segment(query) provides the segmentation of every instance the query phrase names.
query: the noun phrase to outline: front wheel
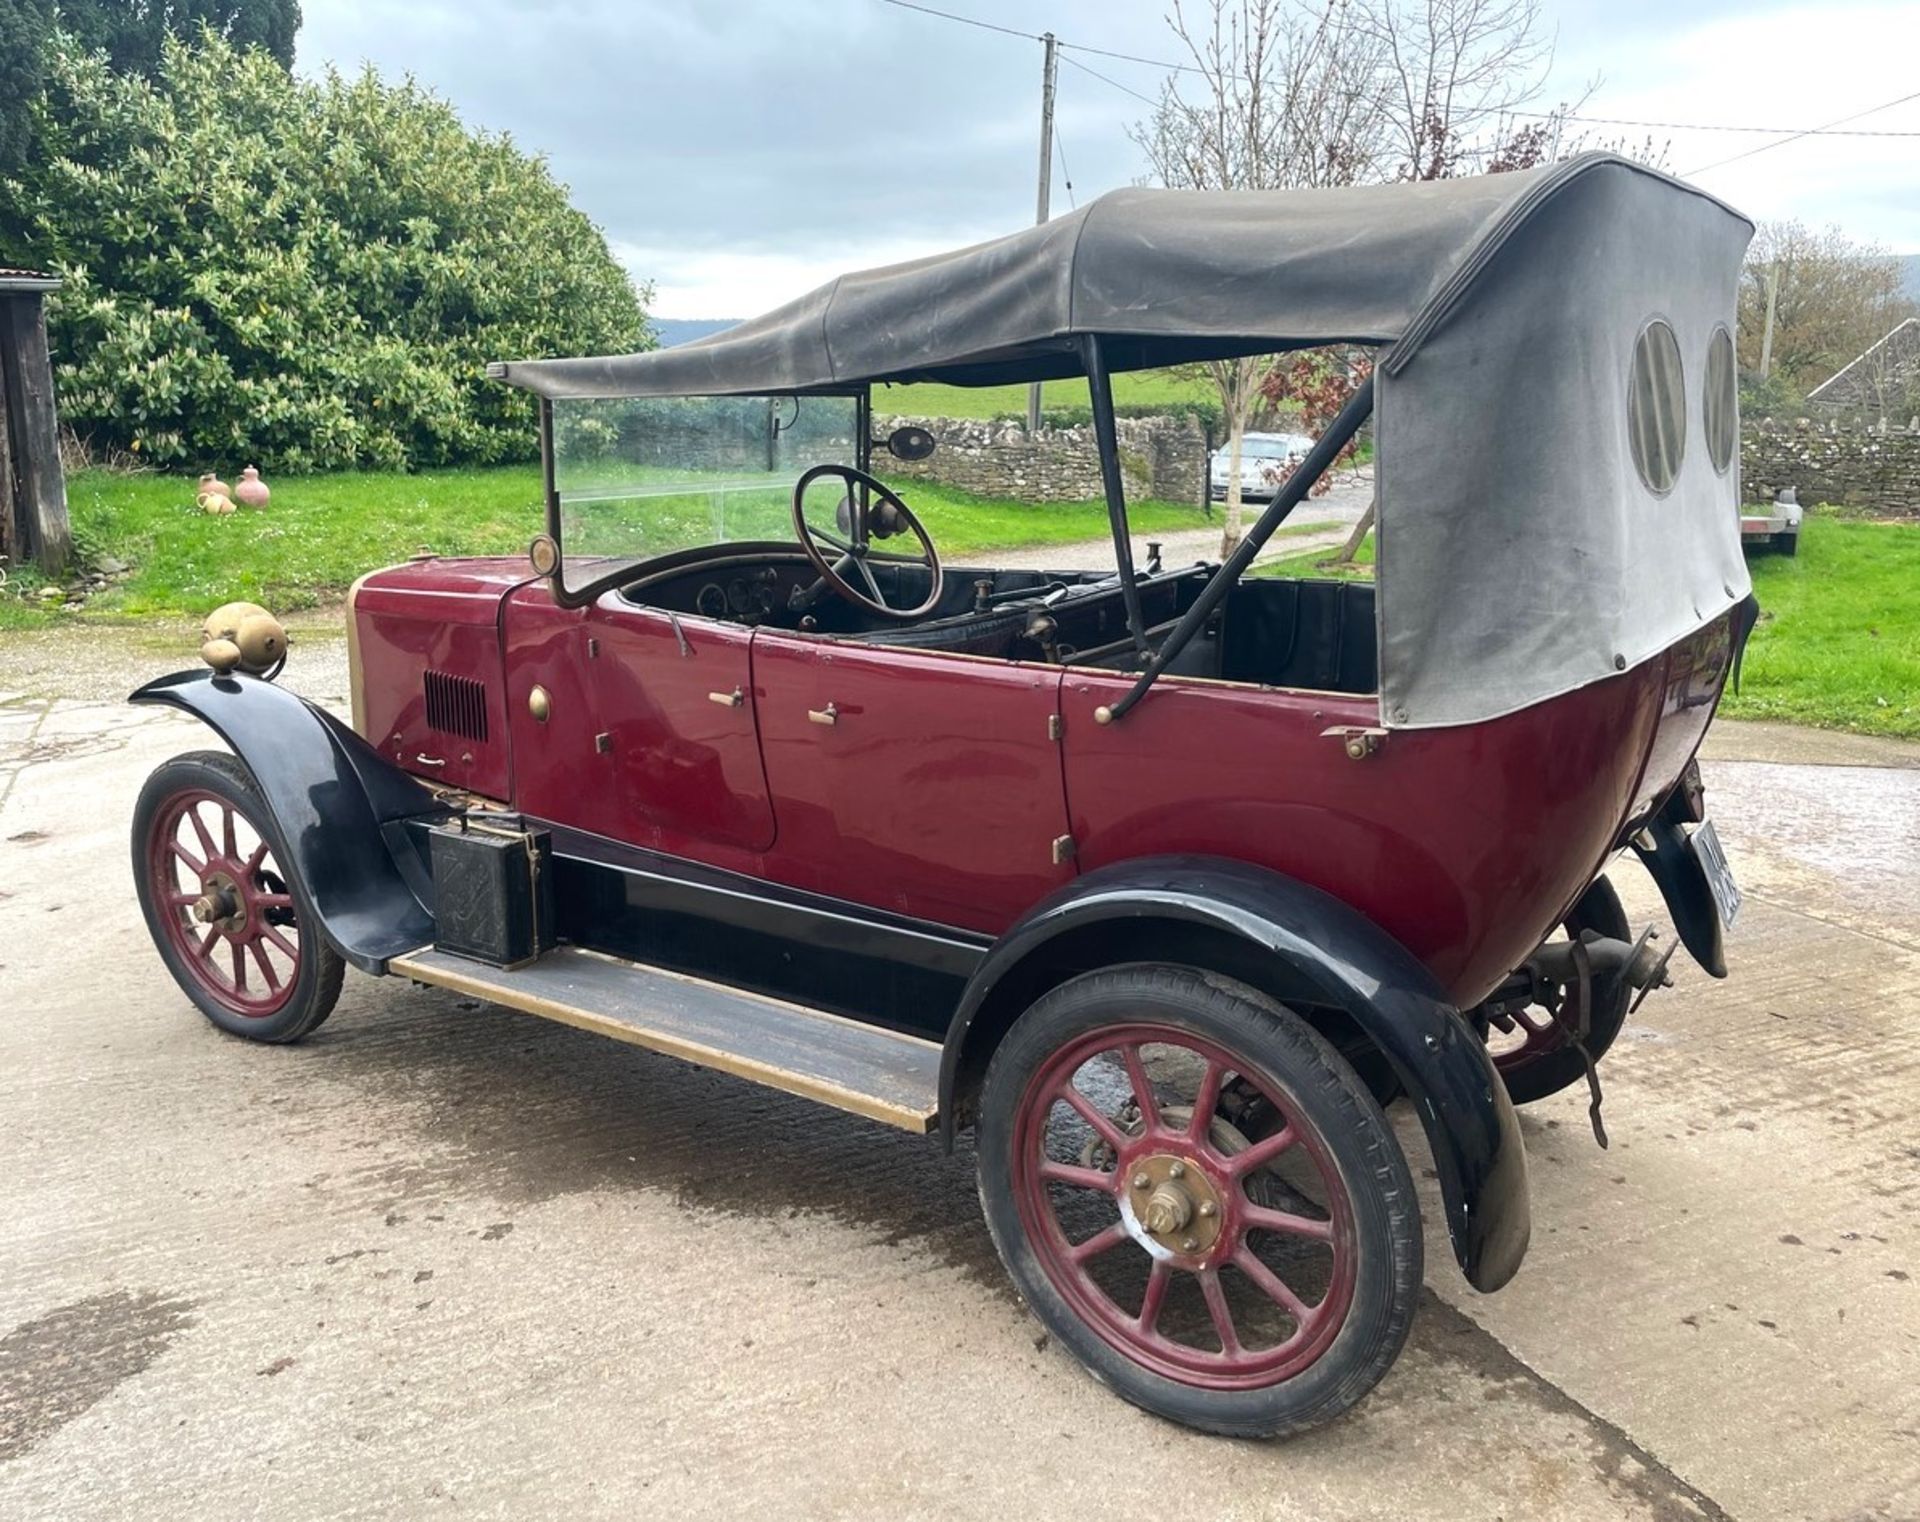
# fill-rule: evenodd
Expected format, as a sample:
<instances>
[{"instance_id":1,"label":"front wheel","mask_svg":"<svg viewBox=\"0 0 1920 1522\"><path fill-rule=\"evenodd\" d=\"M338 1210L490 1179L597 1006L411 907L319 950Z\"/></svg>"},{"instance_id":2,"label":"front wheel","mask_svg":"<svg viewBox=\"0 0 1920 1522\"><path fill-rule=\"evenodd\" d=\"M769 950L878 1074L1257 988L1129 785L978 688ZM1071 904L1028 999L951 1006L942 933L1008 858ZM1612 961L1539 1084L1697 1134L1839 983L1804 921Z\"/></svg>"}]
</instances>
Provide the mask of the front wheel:
<instances>
[{"instance_id":1,"label":"front wheel","mask_svg":"<svg viewBox=\"0 0 1920 1522\"><path fill-rule=\"evenodd\" d=\"M1084 975L1054 989L1023 1014L991 1059L977 1126L979 1187L989 1228L1014 1280L1039 1319L1096 1377L1142 1408L1204 1430L1242 1437L1290 1434L1338 1416L1380 1381L1406 1340L1422 1278L1422 1247L1414 1190L1405 1160L1379 1107L1350 1067L1303 1020L1249 988L1186 967L1139 964Z\"/></svg>"},{"instance_id":2,"label":"front wheel","mask_svg":"<svg viewBox=\"0 0 1920 1522\"><path fill-rule=\"evenodd\" d=\"M148 778L136 803L132 833L132 863L142 909L157 949L179 986L212 1023L229 1033L264 1042L288 1043L309 1033L327 1018L340 992L344 963L315 925L297 882L292 880L269 812L249 772L230 755L201 751L167 761Z\"/></svg>"}]
</instances>

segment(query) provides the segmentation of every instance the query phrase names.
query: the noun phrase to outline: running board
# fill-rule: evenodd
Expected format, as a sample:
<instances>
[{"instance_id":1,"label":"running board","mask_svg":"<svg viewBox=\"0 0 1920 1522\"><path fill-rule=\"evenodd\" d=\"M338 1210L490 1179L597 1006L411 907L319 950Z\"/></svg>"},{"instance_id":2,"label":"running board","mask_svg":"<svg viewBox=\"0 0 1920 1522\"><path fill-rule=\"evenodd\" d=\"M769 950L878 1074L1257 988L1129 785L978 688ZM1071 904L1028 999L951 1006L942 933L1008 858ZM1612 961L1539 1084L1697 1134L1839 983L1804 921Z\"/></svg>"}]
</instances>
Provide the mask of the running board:
<instances>
[{"instance_id":1,"label":"running board","mask_svg":"<svg viewBox=\"0 0 1920 1522\"><path fill-rule=\"evenodd\" d=\"M560 947L519 968L501 969L428 947L390 959L388 972L634 1044L914 1132L928 1134L935 1126L941 1045L832 1014L693 977L572 947Z\"/></svg>"}]
</instances>

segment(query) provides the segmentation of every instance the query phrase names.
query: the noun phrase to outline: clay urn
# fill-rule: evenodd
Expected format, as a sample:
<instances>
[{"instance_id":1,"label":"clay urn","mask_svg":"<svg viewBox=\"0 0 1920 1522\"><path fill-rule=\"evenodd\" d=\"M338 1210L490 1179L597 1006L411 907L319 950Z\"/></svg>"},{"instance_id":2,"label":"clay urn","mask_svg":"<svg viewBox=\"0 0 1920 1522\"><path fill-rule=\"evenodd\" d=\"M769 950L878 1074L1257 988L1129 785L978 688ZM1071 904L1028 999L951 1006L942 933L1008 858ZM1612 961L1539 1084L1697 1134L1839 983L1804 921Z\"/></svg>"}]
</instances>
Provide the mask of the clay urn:
<instances>
[{"instance_id":1,"label":"clay urn","mask_svg":"<svg viewBox=\"0 0 1920 1522\"><path fill-rule=\"evenodd\" d=\"M271 495L269 486L261 479L256 466L248 465L242 472L241 480L231 493L232 498L241 505L250 508L263 508L267 506Z\"/></svg>"},{"instance_id":2,"label":"clay urn","mask_svg":"<svg viewBox=\"0 0 1920 1522\"><path fill-rule=\"evenodd\" d=\"M196 495L216 494L231 498L233 489L219 478L216 472L209 471L200 477Z\"/></svg>"}]
</instances>

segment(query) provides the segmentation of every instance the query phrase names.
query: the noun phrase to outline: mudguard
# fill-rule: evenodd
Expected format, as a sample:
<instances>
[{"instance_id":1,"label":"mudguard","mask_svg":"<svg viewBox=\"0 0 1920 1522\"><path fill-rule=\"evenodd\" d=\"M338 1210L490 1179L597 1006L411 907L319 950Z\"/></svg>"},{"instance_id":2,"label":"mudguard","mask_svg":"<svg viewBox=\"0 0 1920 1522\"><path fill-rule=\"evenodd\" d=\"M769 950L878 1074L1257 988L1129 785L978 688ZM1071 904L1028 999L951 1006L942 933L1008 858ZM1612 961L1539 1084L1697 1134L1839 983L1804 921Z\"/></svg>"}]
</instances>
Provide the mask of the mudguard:
<instances>
[{"instance_id":1,"label":"mudguard","mask_svg":"<svg viewBox=\"0 0 1920 1522\"><path fill-rule=\"evenodd\" d=\"M1704 867L1690 845L1682 822L1696 822L1706 817L1698 801L1697 772L1693 787L1679 786L1654 819L1630 838L1630 844L1661 892L1681 942L1704 970L1717 979L1727 977L1722 925Z\"/></svg>"},{"instance_id":2,"label":"mudguard","mask_svg":"<svg viewBox=\"0 0 1920 1522\"><path fill-rule=\"evenodd\" d=\"M254 775L292 860L291 864L326 937L347 961L369 973L384 974L388 959L434 940L430 883L423 872L405 870L405 819L450 813L425 786L393 766L333 716L278 686L249 676L187 671L160 678L130 694L131 703L168 705L194 715L218 733Z\"/></svg>"},{"instance_id":3,"label":"mudguard","mask_svg":"<svg viewBox=\"0 0 1920 1522\"><path fill-rule=\"evenodd\" d=\"M1420 1115L1435 1160L1453 1247L1467 1281L1482 1292L1497 1289L1513 1277L1531 1236L1526 1161L1516 1113L1484 1047L1427 969L1393 938L1335 898L1300 882L1241 863L1205 857L1164 857L1124 863L1090 872L1037 906L996 944L967 986L946 1041L938 1095L943 1127L950 1133L969 1034L1009 974L1058 938L1107 920L1183 922L1230 933L1271 954L1300 984L1300 996L1343 1009L1382 1052Z\"/></svg>"}]
</instances>

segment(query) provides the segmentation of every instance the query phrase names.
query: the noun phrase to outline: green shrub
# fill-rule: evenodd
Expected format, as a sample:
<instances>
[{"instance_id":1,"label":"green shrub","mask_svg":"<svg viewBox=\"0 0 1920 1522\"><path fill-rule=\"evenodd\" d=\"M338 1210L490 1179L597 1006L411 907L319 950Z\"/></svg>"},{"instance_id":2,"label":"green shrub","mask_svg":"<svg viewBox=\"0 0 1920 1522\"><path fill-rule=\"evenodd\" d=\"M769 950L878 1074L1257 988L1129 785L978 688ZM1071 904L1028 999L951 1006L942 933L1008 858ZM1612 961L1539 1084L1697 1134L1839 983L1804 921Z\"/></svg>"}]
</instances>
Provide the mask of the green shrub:
<instances>
[{"instance_id":1,"label":"green shrub","mask_svg":"<svg viewBox=\"0 0 1920 1522\"><path fill-rule=\"evenodd\" d=\"M623 351L648 345L641 295L544 164L503 137L467 131L449 105L411 82L389 87L373 73L295 80L267 54L203 34L194 47L168 40L157 81L115 74L104 57L60 38L51 54L34 162L0 186L0 255L54 268L67 282L49 307L62 417L95 450L121 449L162 464L256 463L285 470L493 463L529 457L535 441L531 398L483 377L487 360L548 354Z\"/></svg>"}]
</instances>

